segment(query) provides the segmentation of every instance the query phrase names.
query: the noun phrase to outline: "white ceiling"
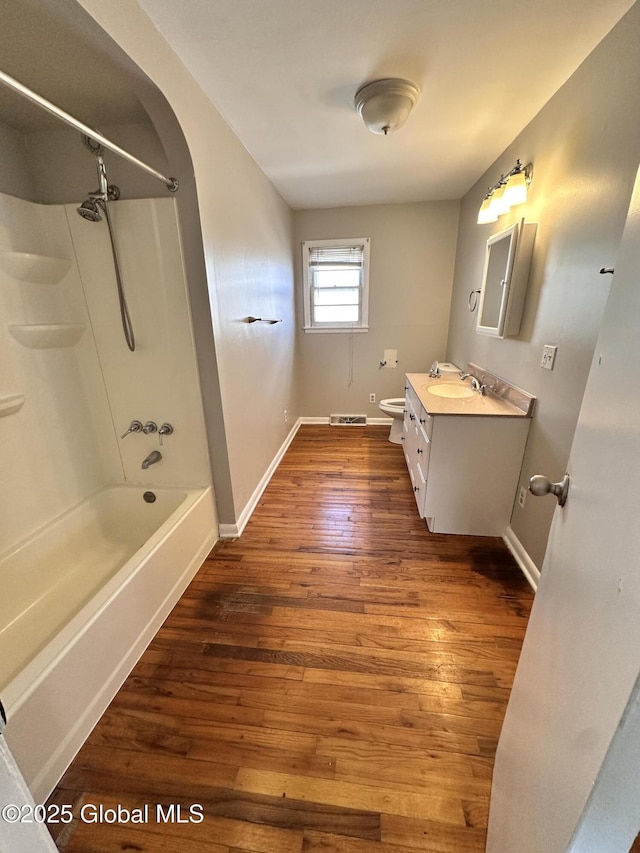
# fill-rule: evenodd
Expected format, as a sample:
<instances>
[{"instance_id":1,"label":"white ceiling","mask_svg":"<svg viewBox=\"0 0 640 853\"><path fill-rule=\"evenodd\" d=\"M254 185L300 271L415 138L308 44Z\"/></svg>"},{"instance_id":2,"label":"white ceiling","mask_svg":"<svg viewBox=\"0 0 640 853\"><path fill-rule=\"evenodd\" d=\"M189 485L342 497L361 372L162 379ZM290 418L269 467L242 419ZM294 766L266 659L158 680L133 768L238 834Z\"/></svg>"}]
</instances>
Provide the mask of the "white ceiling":
<instances>
[{"instance_id":1,"label":"white ceiling","mask_svg":"<svg viewBox=\"0 0 640 853\"><path fill-rule=\"evenodd\" d=\"M292 208L302 208L461 198L630 7L632 0L341 0L137 0ZM409 78L421 87L422 96L405 126L388 138L368 133L352 105L355 92L363 83L386 76Z\"/></svg>"}]
</instances>

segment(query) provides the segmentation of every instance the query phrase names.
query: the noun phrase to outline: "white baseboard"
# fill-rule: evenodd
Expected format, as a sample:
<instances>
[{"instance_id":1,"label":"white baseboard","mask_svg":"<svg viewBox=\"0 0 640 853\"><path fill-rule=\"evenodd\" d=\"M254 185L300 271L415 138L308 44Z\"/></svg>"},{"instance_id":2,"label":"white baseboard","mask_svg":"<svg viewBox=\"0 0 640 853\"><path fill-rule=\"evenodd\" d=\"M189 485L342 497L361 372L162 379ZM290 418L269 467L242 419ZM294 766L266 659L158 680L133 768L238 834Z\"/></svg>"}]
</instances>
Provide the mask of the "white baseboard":
<instances>
[{"instance_id":1,"label":"white baseboard","mask_svg":"<svg viewBox=\"0 0 640 853\"><path fill-rule=\"evenodd\" d=\"M235 524L219 524L219 538L224 539L238 538L242 533L275 471L296 434L301 424L309 421L299 417L261 479L248 502L245 506ZM328 417L321 422L328 423Z\"/></svg>"},{"instance_id":2,"label":"white baseboard","mask_svg":"<svg viewBox=\"0 0 640 853\"><path fill-rule=\"evenodd\" d=\"M300 423L307 425L307 424L316 425L329 424L329 417L304 417L300 419ZM389 417L379 417L374 418L367 416L367 425L390 425L393 419Z\"/></svg>"},{"instance_id":3,"label":"white baseboard","mask_svg":"<svg viewBox=\"0 0 640 853\"><path fill-rule=\"evenodd\" d=\"M528 582L534 591L537 591L538 584L540 576L540 571L524 548L522 544L513 531L511 527L508 527L503 539L509 550L518 564Z\"/></svg>"}]
</instances>

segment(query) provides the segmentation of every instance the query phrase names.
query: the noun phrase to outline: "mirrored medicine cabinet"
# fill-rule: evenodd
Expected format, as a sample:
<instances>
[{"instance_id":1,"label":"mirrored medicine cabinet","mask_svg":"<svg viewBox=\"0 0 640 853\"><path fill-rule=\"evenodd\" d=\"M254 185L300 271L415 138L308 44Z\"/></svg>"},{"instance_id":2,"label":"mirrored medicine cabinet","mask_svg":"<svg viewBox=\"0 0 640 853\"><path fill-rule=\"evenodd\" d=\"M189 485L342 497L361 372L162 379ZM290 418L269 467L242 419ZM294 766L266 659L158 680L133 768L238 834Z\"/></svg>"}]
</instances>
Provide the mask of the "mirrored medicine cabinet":
<instances>
[{"instance_id":1,"label":"mirrored medicine cabinet","mask_svg":"<svg viewBox=\"0 0 640 853\"><path fill-rule=\"evenodd\" d=\"M476 333L502 338L519 334L536 230L536 223L525 223L524 219L490 237L487 241L483 279L478 310Z\"/></svg>"}]
</instances>

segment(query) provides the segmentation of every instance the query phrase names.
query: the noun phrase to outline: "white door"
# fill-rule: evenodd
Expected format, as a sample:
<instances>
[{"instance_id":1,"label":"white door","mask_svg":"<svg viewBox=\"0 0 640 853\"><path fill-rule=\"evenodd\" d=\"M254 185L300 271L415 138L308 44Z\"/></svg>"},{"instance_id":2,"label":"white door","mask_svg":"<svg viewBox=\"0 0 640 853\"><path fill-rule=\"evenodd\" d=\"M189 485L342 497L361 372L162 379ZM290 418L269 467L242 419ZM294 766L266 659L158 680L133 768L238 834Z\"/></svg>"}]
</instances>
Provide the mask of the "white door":
<instances>
[{"instance_id":1,"label":"white door","mask_svg":"<svg viewBox=\"0 0 640 853\"><path fill-rule=\"evenodd\" d=\"M55 853L56 848L46 827L43 822L45 815L43 809L36 809L26 784L4 739L0 734L0 853ZM0 732L3 727L0 721Z\"/></svg>"},{"instance_id":2,"label":"white door","mask_svg":"<svg viewBox=\"0 0 640 853\"><path fill-rule=\"evenodd\" d=\"M627 853L640 827L640 764L636 764L633 802L616 796L615 767L620 750L619 723L633 717L635 704L634 685L640 672L640 183L637 179L568 464L571 482L566 506L556 509L540 581L496 757L487 846L488 853ZM607 821L596 847L587 842L582 828L591 822L606 775L609 780L608 804L598 819ZM538 472L559 480L565 472ZM620 775L620 791L630 783ZM556 500L551 495L535 500Z\"/></svg>"}]
</instances>

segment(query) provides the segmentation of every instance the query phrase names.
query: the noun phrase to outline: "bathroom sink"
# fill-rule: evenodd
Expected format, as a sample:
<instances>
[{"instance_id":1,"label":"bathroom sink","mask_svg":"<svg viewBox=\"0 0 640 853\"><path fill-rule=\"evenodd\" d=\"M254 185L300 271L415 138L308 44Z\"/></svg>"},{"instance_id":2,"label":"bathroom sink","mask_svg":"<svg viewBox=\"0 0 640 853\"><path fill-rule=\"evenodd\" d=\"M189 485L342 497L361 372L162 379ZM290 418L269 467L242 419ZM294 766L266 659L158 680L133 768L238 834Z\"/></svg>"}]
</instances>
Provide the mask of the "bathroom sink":
<instances>
[{"instance_id":1,"label":"bathroom sink","mask_svg":"<svg viewBox=\"0 0 640 853\"><path fill-rule=\"evenodd\" d=\"M476 393L469 386L462 384L448 382L431 386L426 390L431 394L441 397L459 399L472 397Z\"/></svg>"}]
</instances>

